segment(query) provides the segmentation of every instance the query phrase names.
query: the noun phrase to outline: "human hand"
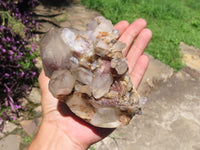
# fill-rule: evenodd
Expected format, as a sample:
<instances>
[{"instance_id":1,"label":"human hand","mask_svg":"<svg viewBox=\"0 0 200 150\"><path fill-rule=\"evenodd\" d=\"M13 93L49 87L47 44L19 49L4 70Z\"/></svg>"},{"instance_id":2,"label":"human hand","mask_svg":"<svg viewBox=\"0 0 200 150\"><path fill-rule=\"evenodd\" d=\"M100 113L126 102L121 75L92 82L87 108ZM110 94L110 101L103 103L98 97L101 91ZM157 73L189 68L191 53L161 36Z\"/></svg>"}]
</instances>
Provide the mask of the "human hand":
<instances>
[{"instance_id":1,"label":"human hand","mask_svg":"<svg viewBox=\"0 0 200 150\"><path fill-rule=\"evenodd\" d=\"M101 140L112 132L114 129L101 128L95 127L87 123L73 114L65 104L61 102L57 99L52 96L48 89L49 78L45 76L43 69L40 75L39 80L42 96L42 102L43 118L41 126L37 135L35 139L31 144L30 149L49 149L47 150L56 149L86 149L92 144L96 142ZM115 25L115 29L119 29L120 35L119 40L126 44L126 47L123 51L124 56L127 57L127 62L129 67L129 71L133 84L137 88L142 79L148 65L148 57L143 54L144 50L148 44L151 38L152 34L149 29L145 29L146 25L146 21L142 19L138 19L130 25L127 21L122 21Z\"/></svg>"}]
</instances>

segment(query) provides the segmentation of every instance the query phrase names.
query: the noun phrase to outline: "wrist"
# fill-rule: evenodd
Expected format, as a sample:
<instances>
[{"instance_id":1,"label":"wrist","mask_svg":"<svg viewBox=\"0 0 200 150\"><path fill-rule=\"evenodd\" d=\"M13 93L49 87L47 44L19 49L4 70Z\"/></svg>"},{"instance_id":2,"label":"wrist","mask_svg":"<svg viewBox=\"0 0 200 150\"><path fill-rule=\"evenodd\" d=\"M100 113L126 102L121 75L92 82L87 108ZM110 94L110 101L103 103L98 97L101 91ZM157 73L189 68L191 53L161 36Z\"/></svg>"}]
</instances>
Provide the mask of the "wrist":
<instances>
[{"instance_id":1,"label":"wrist","mask_svg":"<svg viewBox=\"0 0 200 150\"><path fill-rule=\"evenodd\" d=\"M82 146L77 143L76 143L73 141L56 126L54 122L53 124L50 122L46 121L42 121L42 123L38 132L35 138L31 144L29 148L29 150L48 150L68 150L66 149L73 150L84 150L88 148L83 146Z\"/></svg>"}]
</instances>

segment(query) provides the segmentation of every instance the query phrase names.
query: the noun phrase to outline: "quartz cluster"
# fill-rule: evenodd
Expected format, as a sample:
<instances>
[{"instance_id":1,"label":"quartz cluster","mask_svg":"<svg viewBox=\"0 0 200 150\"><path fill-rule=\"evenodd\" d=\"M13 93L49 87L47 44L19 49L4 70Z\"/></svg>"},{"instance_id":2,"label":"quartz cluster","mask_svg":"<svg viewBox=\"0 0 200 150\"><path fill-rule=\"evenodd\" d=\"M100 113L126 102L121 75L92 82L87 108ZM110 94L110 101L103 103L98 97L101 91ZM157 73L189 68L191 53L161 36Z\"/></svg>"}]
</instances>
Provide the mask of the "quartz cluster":
<instances>
[{"instance_id":1,"label":"quartz cluster","mask_svg":"<svg viewBox=\"0 0 200 150\"><path fill-rule=\"evenodd\" d=\"M126 59L123 57L122 50L126 45L118 40L119 34L118 30L114 30L112 23L100 15L89 23L86 31L79 31L75 29L66 28L52 29L45 35L41 42L41 56L45 73L50 79L49 85L49 89L53 96L66 103L72 112L89 123L95 126L109 128L114 128L128 124L130 120L135 114L140 113L139 100L139 96L132 84L128 71L128 67L126 63Z\"/></svg>"}]
</instances>

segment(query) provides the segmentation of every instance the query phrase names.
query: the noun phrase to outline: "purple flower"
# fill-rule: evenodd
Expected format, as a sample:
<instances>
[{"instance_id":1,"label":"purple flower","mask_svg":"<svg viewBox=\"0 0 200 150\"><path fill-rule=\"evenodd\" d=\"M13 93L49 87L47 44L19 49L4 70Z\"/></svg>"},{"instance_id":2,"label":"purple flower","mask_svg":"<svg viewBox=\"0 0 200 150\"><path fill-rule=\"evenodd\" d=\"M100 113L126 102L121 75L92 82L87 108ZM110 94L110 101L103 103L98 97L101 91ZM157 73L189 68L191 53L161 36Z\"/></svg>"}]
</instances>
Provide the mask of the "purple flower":
<instances>
[{"instance_id":1,"label":"purple flower","mask_svg":"<svg viewBox=\"0 0 200 150\"><path fill-rule=\"evenodd\" d=\"M12 116L14 117L11 119L16 120L16 116Z\"/></svg>"},{"instance_id":2,"label":"purple flower","mask_svg":"<svg viewBox=\"0 0 200 150\"><path fill-rule=\"evenodd\" d=\"M31 52L34 52L34 48L31 48Z\"/></svg>"},{"instance_id":3,"label":"purple flower","mask_svg":"<svg viewBox=\"0 0 200 150\"><path fill-rule=\"evenodd\" d=\"M14 105L16 109L20 109L21 107L21 105Z\"/></svg>"},{"instance_id":4,"label":"purple flower","mask_svg":"<svg viewBox=\"0 0 200 150\"><path fill-rule=\"evenodd\" d=\"M36 72L34 72L33 71L32 76L35 76L36 74Z\"/></svg>"},{"instance_id":5,"label":"purple flower","mask_svg":"<svg viewBox=\"0 0 200 150\"><path fill-rule=\"evenodd\" d=\"M7 41L11 41L10 37L6 37Z\"/></svg>"},{"instance_id":6,"label":"purple flower","mask_svg":"<svg viewBox=\"0 0 200 150\"><path fill-rule=\"evenodd\" d=\"M22 71L20 76L23 77L25 73L23 72Z\"/></svg>"},{"instance_id":7,"label":"purple flower","mask_svg":"<svg viewBox=\"0 0 200 150\"><path fill-rule=\"evenodd\" d=\"M6 29L6 27L2 25L1 24L0 29L1 32Z\"/></svg>"},{"instance_id":8,"label":"purple flower","mask_svg":"<svg viewBox=\"0 0 200 150\"><path fill-rule=\"evenodd\" d=\"M1 4L5 7L6 7L6 3L2 1L1 0Z\"/></svg>"},{"instance_id":9,"label":"purple flower","mask_svg":"<svg viewBox=\"0 0 200 150\"><path fill-rule=\"evenodd\" d=\"M6 49L2 49L2 52L5 53L6 51Z\"/></svg>"},{"instance_id":10,"label":"purple flower","mask_svg":"<svg viewBox=\"0 0 200 150\"><path fill-rule=\"evenodd\" d=\"M31 75L28 73L27 72L26 77L29 77Z\"/></svg>"},{"instance_id":11,"label":"purple flower","mask_svg":"<svg viewBox=\"0 0 200 150\"><path fill-rule=\"evenodd\" d=\"M7 73L4 74L5 77L9 77L10 75Z\"/></svg>"},{"instance_id":12,"label":"purple flower","mask_svg":"<svg viewBox=\"0 0 200 150\"><path fill-rule=\"evenodd\" d=\"M25 30L28 31L29 29L30 28L26 27Z\"/></svg>"},{"instance_id":13,"label":"purple flower","mask_svg":"<svg viewBox=\"0 0 200 150\"><path fill-rule=\"evenodd\" d=\"M12 46L12 49L16 51L17 49L17 47L16 46Z\"/></svg>"},{"instance_id":14,"label":"purple flower","mask_svg":"<svg viewBox=\"0 0 200 150\"><path fill-rule=\"evenodd\" d=\"M33 59L32 62L35 63L36 63L36 59Z\"/></svg>"},{"instance_id":15,"label":"purple flower","mask_svg":"<svg viewBox=\"0 0 200 150\"><path fill-rule=\"evenodd\" d=\"M17 60L19 60L20 56L18 55L14 58ZM18 65L20 65L19 63Z\"/></svg>"},{"instance_id":16,"label":"purple flower","mask_svg":"<svg viewBox=\"0 0 200 150\"><path fill-rule=\"evenodd\" d=\"M12 55L14 54L14 52L10 50L9 49L9 54Z\"/></svg>"},{"instance_id":17,"label":"purple flower","mask_svg":"<svg viewBox=\"0 0 200 150\"><path fill-rule=\"evenodd\" d=\"M23 53L21 52L19 52L19 56L23 56Z\"/></svg>"},{"instance_id":18,"label":"purple flower","mask_svg":"<svg viewBox=\"0 0 200 150\"><path fill-rule=\"evenodd\" d=\"M7 41L3 36L2 41L3 42L7 42Z\"/></svg>"}]
</instances>

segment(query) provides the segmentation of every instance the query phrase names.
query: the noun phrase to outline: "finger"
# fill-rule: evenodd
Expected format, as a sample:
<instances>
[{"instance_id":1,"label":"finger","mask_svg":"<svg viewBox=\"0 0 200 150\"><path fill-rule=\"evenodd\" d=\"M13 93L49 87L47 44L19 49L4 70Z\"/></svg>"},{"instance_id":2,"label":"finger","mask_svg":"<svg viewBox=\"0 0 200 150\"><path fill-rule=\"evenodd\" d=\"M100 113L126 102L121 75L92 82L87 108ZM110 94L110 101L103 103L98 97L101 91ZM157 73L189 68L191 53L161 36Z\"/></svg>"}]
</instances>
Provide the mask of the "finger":
<instances>
[{"instance_id":1,"label":"finger","mask_svg":"<svg viewBox=\"0 0 200 150\"><path fill-rule=\"evenodd\" d=\"M49 79L45 74L43 67L39 76L39 80L38 78L40 87L42 93L46 93L48 91L48 87Z\"/></svg>"},{"instance_id":2,"label":"finger","mask_svg":"<svg viewBox=\"0 0 200 150\"><path fill-rule=\"evenodd\" d=\"M147 23L146 22L144 19L138 19L132 23L124 32L119 39L119 41L120 41L126 44L126 48L124 48L122 52L123 52L124 56L126 56L128 52L128 51L132 44L134 40L137 36L142 30L143 29L145 28Z\"/></svg>"},{"instance_id":3,"label":"finger","mask_svg":"<svg viewBox=\"0 0 200 150\"><path fill-rule=\"evenodd\" d=\"M45 74L44 70L43 68L39 76L39 83L41 91L41 98L42 96L41 100L42 106L43 117L45 117L47 113L48 114L50 112L56 111L57 109L57 107L58 99L57 99L54 97L53 96L50 92L48 88L49 80L50 80Z\"/></svg>"},{"instance_id":4,"label":"finger","mask_svg":"<svg viewBox=\"0 0 200 150\"><path fill-rule=\"evenodd\" d=\"M127 63L129 67L129 72L132 72L132 70L138 58L142 55L150 40L152 36L152 34L151 30L147 29L143 29L139 35L138 36L134 44L129 51L127 55Z\"/></svg>"},{"instance_id":5,"label":"finger","mask_svg":"<svg viewBox=\"0 0 200 150\"><path fill-rule=\"evenodd\" d=\"M114 29L119 30L119 35L121 36L125 30L126 30L129 25L130 24L126 21L125 20L121 21L114 26Z\"/></svg>"},{"instance_id":6,"label":"finger","mask_svg":"<svg viewBox=\"0 0 200 150\"><path fill-rule=\"evenodd\" d=\"M144 55L142 55L142 57L141 55L135 65L135 67L134 67L132 72L130 74L132 82L135 88L137 89L141 81L148 66L149 62L148 56Z\"/></svg>"}]
</instances>

